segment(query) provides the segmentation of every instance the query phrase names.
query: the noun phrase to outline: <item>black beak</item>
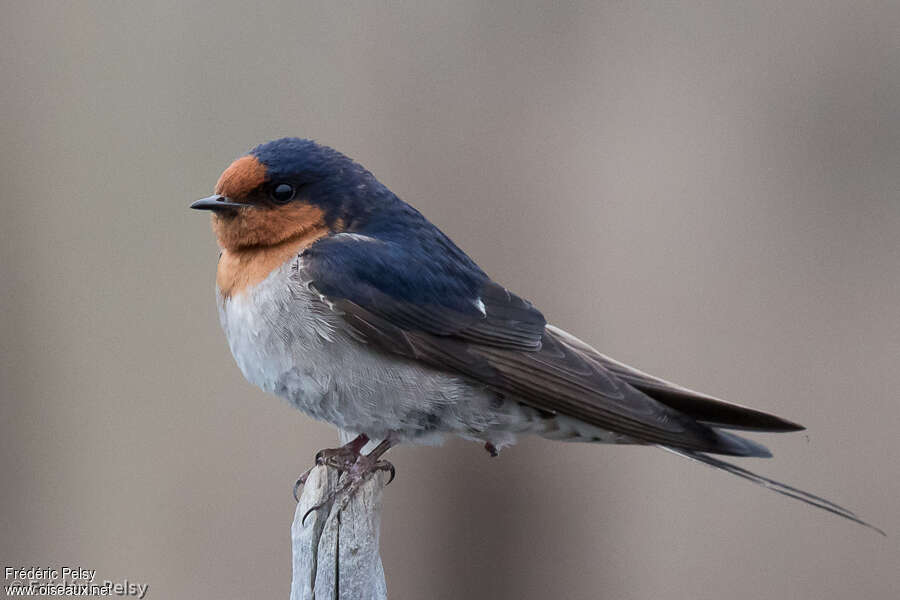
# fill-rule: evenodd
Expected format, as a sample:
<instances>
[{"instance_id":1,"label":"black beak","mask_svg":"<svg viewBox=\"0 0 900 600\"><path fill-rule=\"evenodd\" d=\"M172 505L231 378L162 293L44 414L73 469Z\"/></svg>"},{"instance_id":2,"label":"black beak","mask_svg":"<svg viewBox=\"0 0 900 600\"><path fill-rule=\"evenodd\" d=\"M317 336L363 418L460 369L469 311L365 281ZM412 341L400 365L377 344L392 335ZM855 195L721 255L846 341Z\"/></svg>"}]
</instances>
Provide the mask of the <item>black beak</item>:
<instances>
[{"instance_id":1,"label":"black beak","mask_svg":"<svg viewBox=\"0 0 900 600\"><path fill-rule=\"evenodd\" d=\"M250 204L235 202L225 196L219 195L213 195L206 198L196 201L190 205L190 208L200 210L224 210L235 209L248 206L252 206Z\"/></svg>"}]
</instances>

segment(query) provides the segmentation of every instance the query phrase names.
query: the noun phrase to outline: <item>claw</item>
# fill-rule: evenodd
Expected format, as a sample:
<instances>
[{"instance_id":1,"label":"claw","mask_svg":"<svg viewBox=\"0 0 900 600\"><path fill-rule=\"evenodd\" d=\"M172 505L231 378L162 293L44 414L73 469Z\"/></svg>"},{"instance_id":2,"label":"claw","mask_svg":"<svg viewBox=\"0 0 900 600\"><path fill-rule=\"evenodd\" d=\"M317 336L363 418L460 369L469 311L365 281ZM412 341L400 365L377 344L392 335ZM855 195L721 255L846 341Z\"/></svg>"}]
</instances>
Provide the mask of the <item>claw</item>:
<instances>
[{"instance_id":1,"label":"claw","mask_svg":"<svg viewBox=\"0 0 900 600\"><path fill-rule=\"evenodd\" d=\"M340 494L346 490L348 490L355 481L351 478L348 477L342 484L327 496L324 500L308 509L304 514L301 520L301 525L305 525L305 520L310 514L323 508L330 503Z\"/></svg>"},{"instance_id":2,"label":"claw","mask_svg":"<svg viewBox=\"0 0 900 600\"><path fill-rule=\"evenodd\" d=\"M365 434L360 434L350 442L338 448L319 450L316 454L314 460L314 465L320 465L325 464L333 467L341 471L346 471L354 464L360 455L360 451L369 439ZM304 485L312 469L310 468L300 476L294 485L292 493L295 501L299 502L299 488Z\"/></svg>"},{"instance_id":3,"label":"claw","mask_svg":"<svg viewBox=\"0 0 900 600\"><path fill-rule=\"evenodd\" d=\"M298 478L293 487L292 494L295 502L299 502L299 493L298 495L299 490L305 483L307 473L299 478Z\"/></svg>"},{"instance_id":4,"label":"claw","mask_svg":"<svg viewBox=\"0 0 900 600\"><path fill-rule=\"evenodd\" d=\"M312 513L333 502L338 495L343 494L338 512L342 511L365 480L376 471L388 471L390 475L387 485L395 479L396 471L392 463L379 458L395 443L389 438L384 440L367 455L361 455L359 451L369 439L364 435L360 435L353 441L340 448L321 450L315 455L315 464L333 468L339 471L343 476L339 481L338 487L320 502L307 510L301 518L301 525L305 525L306 518ZM294 486L293 493L295 500L299 502L299 487L304 485L312 469L310 469L299 478Z\"/></svg>"},{"instance_id":5,"label":"claw","mask_svg":"<svg viewBox=\"0 0 900 600\"><path fill-rule=\"evenodd\" d=\"M303 516L301 520L301 525L305 527L305 521L309 514L315 510L316 510L316 506L306 511Z\"/></svg>"},{"instance_id":6,"label":"claw","mask_svg":"<svg viewBox=\"0 0 900 600\"><path fill-rule=\"evenodd\" d=\"M323 501L322 503L315 505L306 511L303 516L301 520L301 525L305 525L305 521L308 516L312 513L322 508L328 501Z\"/></svg>"},{"instance_id":7,"label":"claw","mask_svg":"<svg viewBox=\"0 0 900 600\"><path fill-rule=\"evenodd\" d=\"M313 468L310 468L301 475L296 481L293 487L292 493L294 498L296 502L299 502L299 491L302 486L304 486Z\"/></svg>"},{"instance_id":8,"label":"claw","mask_svg":"<svg viewBox=\"0 0 900 600\"><path fill-rule=\"evenodd\" d=\"M381 462L386 463L390 473L390 475L389 479L385 485L386 486L390 484L394 479L396 474L396 470L393 464L387 461L383 461Z\"/></svg>"}]
</instances>

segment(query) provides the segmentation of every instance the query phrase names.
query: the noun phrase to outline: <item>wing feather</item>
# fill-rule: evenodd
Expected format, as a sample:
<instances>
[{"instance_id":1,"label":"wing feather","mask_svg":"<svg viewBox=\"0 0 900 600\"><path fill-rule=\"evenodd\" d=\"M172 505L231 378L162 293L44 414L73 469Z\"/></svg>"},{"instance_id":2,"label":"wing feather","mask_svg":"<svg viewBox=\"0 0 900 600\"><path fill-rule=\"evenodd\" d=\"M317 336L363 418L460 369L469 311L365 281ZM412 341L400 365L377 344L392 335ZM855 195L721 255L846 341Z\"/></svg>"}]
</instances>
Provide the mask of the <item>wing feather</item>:
<instances>
[{"instance_id":1,"label":"wing feather","mask_svg":"<svg viewBox=\"0 0 900 600\"><path fill-rule=\"evenodd\" d=\"M659 401L702 422L719 427L757 431L767 431L780 432L804 430L803 426L769 413L725 401L700 393L651 375L606 356L574 336L552 325L546 327L564 343L578 349L586 356L632 386Z\"/></svg>"},{"instance_id":2,"label":"wing feather","mask_svg":"<svg viewBox=\"0 0 900 600\"><path fill-rule=\"evenodd\" d=\"M572 336L547 326L543 315L528 302L489 279L476 265L431 247L417 248L421 240L398 242L379 238L362 244L357 236L337 235L314 244L301 254L302 278L342 314L357 338L380 350L413 359L444 370L449 370L513 397L544 412L567 415L612 432L623 434L637 443L659 444L699 451L745 456L769 456L768 451L759 445L708 426L654 398L640 388L648 382L608 361ZM440 248L451 248L447 239L441 238Z\"/></svg>"},{"instance_id":3,"label":"wing feather","mask_svg":"<svg viewBox=\"0 0 900 600\"><path fill-rule=\"evenodd\" d=\"M758 444L716 431L652 399L585 358L581 353L562 344L549 332L544 332L540 349L532 352L477 344L455 337L434 335L419 331L406 330L350 301L336 300L334 304L360 339L384 351L421 361L436 367L450 370L513 396L542 411L567 415L607 430L625 434L639 443L665 444L700 451L743 456L768 456L767 451Z\"/></svg>"},{"instance_id":4,"label":"wing feather","mask_svg":"<svg viewBox=\"0 0 900 600\"><path fill-rule=\"evenodd\" d=\"M735 475L801 501L872 528L853 513L829 501L708 455L770 456L767 448L716 427L787 431L803 428L779 417L712 398L652 376L607 357L565 331L546 325L543 315L529 303L490 280L467 256L432 226L418 239L398 243L372 238L375 244L346 243L355 237L337 235L318 242L301 254L302 280L326 299L330 308L342 316L356 339L376 349L454 372L547 413L566 415L621 435L635 443L652 444Z\"/></svg>"}]
</instances>

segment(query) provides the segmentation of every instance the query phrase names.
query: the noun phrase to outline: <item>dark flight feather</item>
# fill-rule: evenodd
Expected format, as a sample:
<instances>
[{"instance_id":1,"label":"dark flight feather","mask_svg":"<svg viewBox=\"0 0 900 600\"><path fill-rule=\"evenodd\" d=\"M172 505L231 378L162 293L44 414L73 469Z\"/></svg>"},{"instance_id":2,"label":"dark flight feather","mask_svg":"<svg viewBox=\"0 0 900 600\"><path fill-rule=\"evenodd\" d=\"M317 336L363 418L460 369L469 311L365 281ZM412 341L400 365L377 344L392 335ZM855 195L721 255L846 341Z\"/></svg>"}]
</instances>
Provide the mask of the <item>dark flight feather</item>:
<instances>
[{"instance_id":1,"label":"dark flight feather","mask_svg":"<svg viewBox=\"0 0 900 600\"><path fill-rule=\"evenodd\" d=\"M802 426L772 414L718 399L694 391L651 375L606 356L579 339L558 328L548 325L549 329L565 343L575 348L632 386L666 405L692 417L698 421L722 428L778 432L798 431L806 429Z\"/></svg>"},{"instance_id":2,"label":"dark flight feather","mask_svg":"<svg viewBox=\"0 0 900 600\"><path fill-rule=\"evenodd\" d=\"M382 350L424 362L438 368L453 371L503 392L513 395L527 404L546 412L564 414L604 429L626 435L637 443L667 444L701 451L741 456L771 456L765 448L754 442L710 428L654 400L592 364L545 332L540 350L526 351L476 344L451 336L438 336L404 329L351 302L330 299L362 341Z\"/></svg>"},{"instance_id":3,"label":"dark flight feather","mask_svg":"<svg viewBox=\"0 0 900 600\"><path fill-rule=\"evenodd\" d=\"M364 242L357 237L338 235L313 245L303 253L303 265L313 287L339 309L361 340L384 351L419 360L441 369L448 369L517 398L542 411L566 415L609 431L626 435L636 443L663 444L698 451L741 456L771 456L760 444L711 428L653 398L614 374L593 356L565 341L556 330L546 328L543 315L527 302L493 282L479 270L474 271L451 261L455 268L441 268L440 253L417 251L414 242L402 244L376 237Z\"/></svg>"},{"instance_id":4,"label":"dark flight feather","mask_svg":"<svg viewBox=\"0 0 900 600\"><path fill-rule=\"evenodd\" d=\"M854 513L843 507L821 497L760 475L736 465L702 453L665 446L659 446L663 449L682 457L690 459L707 465L718 470L722 470L785 496L792 498L862 525L886 536L884 531L864 521Z\"/></svg>"}]
</instances>

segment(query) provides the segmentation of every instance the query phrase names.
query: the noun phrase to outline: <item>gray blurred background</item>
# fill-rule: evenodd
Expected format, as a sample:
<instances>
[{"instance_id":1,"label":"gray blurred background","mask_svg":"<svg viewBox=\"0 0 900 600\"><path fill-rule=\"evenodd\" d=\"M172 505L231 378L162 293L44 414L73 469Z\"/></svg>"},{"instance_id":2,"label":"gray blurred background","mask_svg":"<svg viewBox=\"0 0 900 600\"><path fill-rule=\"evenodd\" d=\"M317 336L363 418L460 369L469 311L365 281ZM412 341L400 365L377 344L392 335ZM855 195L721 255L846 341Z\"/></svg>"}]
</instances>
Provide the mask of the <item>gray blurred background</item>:
<instances>
[{"instance_id":1,"label":"gray blurred background","mask_svg":"<svg viewBox=\"0 0 900 600\"><path fill-rule=\"evenodd\" d=\"M845 504L888 531L889 538L654 449L571 445L529 439L492 460L477 444L453 441L440 448L401 448L391 453L399 475L387 491L381 544L393 599L895 598L900 592L900 405L900 6L896 2L602 3L439 2L251 3L231 2L3 2L0 26L0 123L2 194L0 286L0 474L0 559L4 566L82 565L103 578L151 583L150 599L287 598L290 574L291 485L318 449L335 444L336 433L247 384L232 361L217 321L213 293L216 249L206 216L187 210L188 203L209 193L227 163L261 141L288 135L312 137L354 157L446 231L494 277L536 303L550 319L615 357L687 385L802 422L809 432L756 438L772 446L776 459L740 463Z\"/></svg>"}]
</instances>

